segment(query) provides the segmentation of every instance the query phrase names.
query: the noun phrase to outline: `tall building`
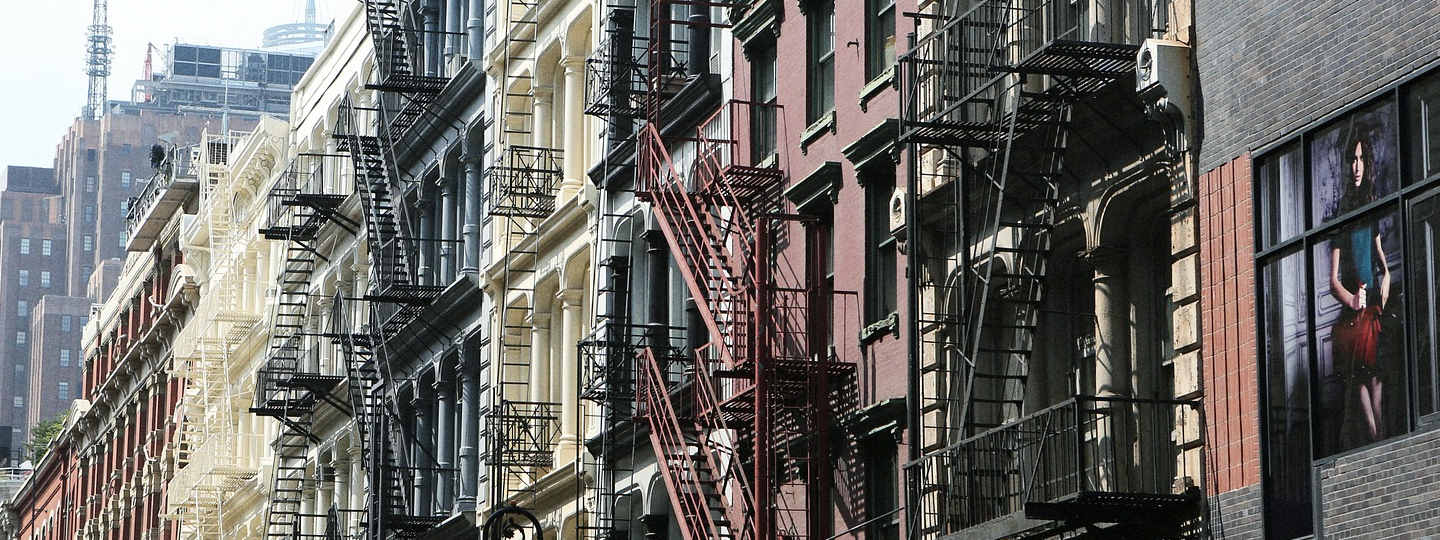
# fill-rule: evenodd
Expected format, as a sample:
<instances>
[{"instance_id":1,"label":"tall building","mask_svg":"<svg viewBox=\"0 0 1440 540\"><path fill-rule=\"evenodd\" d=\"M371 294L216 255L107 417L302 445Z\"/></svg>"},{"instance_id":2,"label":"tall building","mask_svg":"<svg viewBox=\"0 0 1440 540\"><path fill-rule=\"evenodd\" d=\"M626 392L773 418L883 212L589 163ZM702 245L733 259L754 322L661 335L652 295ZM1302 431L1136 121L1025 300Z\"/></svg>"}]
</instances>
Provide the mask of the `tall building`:
<instances>
[{"instance_id":1,"label":"tall building","mask_svg":"<svg viewBox=\"0 0 1440 540\"><path fill-rule=\"evenodd\" d=\"M0 284L0 303L6 307L0 311L0 332L4 337L0 349L5 377L0 378L0 394L5 400L0 417L0 446L4 451L2 461L14 466L26 460L21 449L30 425L31 396L28 382L34 374L31 364L32 348L36 340L33 313L45 295L64 295L68 271L64 251L67 244L67 234L60 190L51 168L6 167L0 180L0 251L11 266ZM54 375L59 381L78 378L80 362L78 352L70 369L57 369ZM43 407L53 413L68 408L68 403L56 409L52 402ZM78 349L78 340L70 347Z\"/></svg>"},{"instance_id":2,"label":"tall building","mask_svg":"<svg viewBox=\"0 0 1440 540\"><path fill-rule=\"evenodd\" d=\"M72 401L80 397L83 361L79 347L81 331L90 318L93 302L89 296L68 296L57 294L45 294L34 306L29 317L31 321L28 402L28 417L24 425L32 427L68 411Z\"/></svg>"},{"instance_id":3,"label":"tall building","mask_svg":"<svg viewBox=\"0 0 1440 540\"><path fill-rule=\"evenodd\" d=\"M132 240L127 237L127 221L135 217L130 208L158 190L146 188L155 172L151 165L151 147L183 149L183 159L188 159L190 146L199 144L201 131L249 130L263 114L280 117L288 115L291 89L313 61L307 53L224 48L177 43L168 50L162 70L134 85L135 102L110 101L99 119L77 118L57 147L54 171L48 184L37 178L15 176L16 192L48 191L55 208L48 210L53 230L42 231L29 224L22 232L20 223L31 220L30 214L42 212L36 195L14 196L37 200L16 202L18 214L0 226L17 234L14 251L34 242L34 262L14 277L26 276L28 286L12 280L0 285L0 296L8 299L0 324L6 327L6 372L13 368L17 375L0 384L0 394L11 400L0 415L0 441L8 456L17 451L36 414L26 403L31 393L49 402L61 399L60 382L71 384L75 374L60 375L51 387L30 389L29 359L41 350L28 351L32 329L26 314L25 328L11 328L23 301L32 310L40 300L15 291L22 288L44 294L104 301L114 277L93 275L106 261L123 259ZM80 351L79 344L50 340L45 347L58 351ZM62 328L65 317L85 316L70 304L66 314L56 314L56 323ZM51 414L67 407L46 407ZM69 387L63 394L76 394Z\"/></svg>"}]
</instances>

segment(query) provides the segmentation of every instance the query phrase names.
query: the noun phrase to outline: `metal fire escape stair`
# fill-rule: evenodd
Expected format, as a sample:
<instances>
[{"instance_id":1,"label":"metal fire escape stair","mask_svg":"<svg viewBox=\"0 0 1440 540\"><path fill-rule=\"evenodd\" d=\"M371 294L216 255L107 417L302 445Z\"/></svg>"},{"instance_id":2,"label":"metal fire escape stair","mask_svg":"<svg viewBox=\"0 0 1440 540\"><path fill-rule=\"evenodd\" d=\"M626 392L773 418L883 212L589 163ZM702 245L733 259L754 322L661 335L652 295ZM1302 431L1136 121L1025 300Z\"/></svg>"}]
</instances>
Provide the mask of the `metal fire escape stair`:
<instances>
[{"instance_id":1,"label":"metal fire escape stair","mask_svg":"<svg viewBox=\"0 0 1440 540\"><path fill-rule=\"evenodd\" d=\"M937 18L932 31L901 56L902 90L901 142L909 148L911 167L909 191L916 224L928 238L916 254L927 275L917 277L917 335L921 376L918 438L922 459L906 467L918 471L915 530L922 539L956 532L956 512L1004 505L1005 490L974 489L968 483L1005 485L1029 478L1019 459L989 461L985 468L960 465L965 458L950 455L961 441L1010 423L1024 415L1026 383L1036 359L1034 343L1047 288L1046 268L1061 194L1059 189L1075 103L1132 71L1135 46L1071 41L1080 32L1061 29L1078 8L1052 0L1030 3L1014 0L985 0L956 16ZM1042 30L1068 39L1041 38Z\"/></svg>"}]
</instances>

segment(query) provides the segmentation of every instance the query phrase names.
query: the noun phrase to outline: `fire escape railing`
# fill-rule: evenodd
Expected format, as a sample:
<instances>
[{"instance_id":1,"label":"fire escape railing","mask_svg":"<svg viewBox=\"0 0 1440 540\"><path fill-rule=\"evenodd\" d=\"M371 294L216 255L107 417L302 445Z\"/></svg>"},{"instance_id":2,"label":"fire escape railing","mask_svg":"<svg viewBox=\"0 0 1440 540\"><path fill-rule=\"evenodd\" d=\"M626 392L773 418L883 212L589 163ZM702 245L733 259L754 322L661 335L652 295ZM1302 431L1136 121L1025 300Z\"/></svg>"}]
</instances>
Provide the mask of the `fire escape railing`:
<instances>
[{"instance_id":1,"label":"fire escape railing","mask_svg":"<svg viewBox=\"0 0 1440 540\"><path fill-rule=\"evenodd\" d=\"M919 510L928 525L942 527L942 533L957 532L1021 514L1036 517L1092 512L1110 519L1133 520L1184 521L1197 494L1176 491L1172 483L1177 477L1198 477L1201 471L1189 469L1198 465L1184 459L1176 442L1176 431L1199 429L1185 424L1201 418L1199 400L1154 400L1113 397L1077 396L998 428L991 429L934 454L933 458L918 465L925 476L943 475L943 481L925 487L938 495ZM1143 494L1151 511L1143 514L1117 515L1127 508L1106 507L1111 498ZM1055 504L1064 502L1076 503L1067 509Z\"/></svg>"}]
</instances>

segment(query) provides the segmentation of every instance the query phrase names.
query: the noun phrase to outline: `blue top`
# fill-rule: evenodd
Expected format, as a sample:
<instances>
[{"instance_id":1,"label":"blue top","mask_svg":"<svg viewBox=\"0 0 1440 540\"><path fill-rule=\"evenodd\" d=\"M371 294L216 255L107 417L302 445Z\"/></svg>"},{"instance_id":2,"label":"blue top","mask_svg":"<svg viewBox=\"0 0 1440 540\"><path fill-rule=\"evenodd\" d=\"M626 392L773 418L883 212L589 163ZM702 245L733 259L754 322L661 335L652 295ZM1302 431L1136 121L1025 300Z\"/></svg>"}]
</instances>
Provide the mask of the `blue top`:
<instances>
[{"instance_id":1,"label":"blue top","mask_svg":"<svg viewBox=\"0 0 1440 540\"><path fill-rule=\"evenodd\" d=\"M1358 288L1359 284L1364 284L1368 290L1374 290L1373 246L1375 234L1372 226L1368 225L1354 227L1349 234L1348 255L1351 263L1350 274L1354 279L1348 281L1347 286L1353 284L1353 288Z\"/></svg>"}]
</instances>

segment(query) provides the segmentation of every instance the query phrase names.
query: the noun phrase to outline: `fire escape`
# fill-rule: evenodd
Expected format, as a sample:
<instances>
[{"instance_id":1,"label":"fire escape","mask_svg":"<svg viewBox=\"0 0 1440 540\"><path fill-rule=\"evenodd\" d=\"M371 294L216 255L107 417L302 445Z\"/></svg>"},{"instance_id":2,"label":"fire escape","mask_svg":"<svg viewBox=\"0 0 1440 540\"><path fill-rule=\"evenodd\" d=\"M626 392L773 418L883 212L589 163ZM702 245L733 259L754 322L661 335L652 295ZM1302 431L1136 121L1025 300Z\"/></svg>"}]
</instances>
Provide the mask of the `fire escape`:
<instances>
[{"instance_id":1,"label":"fire escape","mask_svg":"<svg viewBox=\"0 0 1440 540\"><path fill-rule=\"evenodd\" d=\"M445 32L422 30L413 3L394 0L365 0L367 29L376 53L376 80L365 87L378 93L373 105L357 105L348 97L343 101L335 132L339 150L349 155L361 214L361 227L371 264L367 291L363 291L357 306L367 321L352 321L352 308L337 300L332 329L322 334L338 347L345 361L345 378L348 382L346 405L351 412L368 473L368 498L361 518L369 538L412 538L439 525L448 515L449 509L426 507L419 502L417 483L420 478L455 473L428 465L414 431L415 423L400 411L397 392L400 382L390 377L385 367L407 355L391 346L391 338L411 325L445 288L424 281L418 270L419 244L434 239L418 238L405 215L403 199L417 183L403 177L397 167L394 141L403 137L424 118L437 116L430 106L450 79L421 65L427 37L431 46L450 37Z\"/></svg>"},{"instance_id":2,"label":"fire escape","mask_svg":"<svg viewBox=\"0 0 1440 540\"><path fill-rule=\"evenodd\" d=\"M242 231L235 227L234 194L227 179L201 185L201 215L208 233L205 291L190 321L175 338L176 366L173 374L186 382L186 390L179 401L175 436L172 442L177 469L167 494L167 517L177 521L180 539L215 540L221 539L225 499L260 471L242 454L251 441L235 432L230 397L231 355L260 320L258 313L244 302L240 293L244 284L237 258L244 252ZM200 169L225 170L225 163L212 164L208 155L196 161Z\"/></svg>"},{"instance_id":3,"label":"fire escape","mask_svg":"<svg viewBox=\"0 0 1440 540\"><path fill-rule=\"evenodd\" d=\"M322 373L318 341L311 339L317 332L311 324L312 282L321 262L329 262L316 246L322 226L332 220L354 233L355 224L337 211L345 196L322 193L322 180L326 175L327 156L320 154L299 154L288 166L269 194L270 220L259 232L265 239L283 241L285 257L281 263L277 280L277 298L272 316L268 360L256 375L258 388L251 413L276 419L281 425L272 444L274 455L266 520L266 538L277 540L302 535L302 522L323 516L301 511L304 494L311 481L308 464L310 444L321 442L310 432L313 416L318 406L325 402L343 411L349 409L333 392L345 378L337 373Z\"/></svg>"},{"instance_id":4,"label":"fire escape","mask_svg":"<svg viewBox=\"0 0 1440 540\"><path fill-rule=\"evenodd\" d=\"M662 110L685 82L675 77L676 42L670 38L675 29L716 27L706 15L727 3L651 1L646 61L645 123L639 135L638 196L650 204L711 341L686 356L653 347L643 348L637 366L637 413L647 427L678 525L686 540L788 538L822 539L829 537L831 480L830 433L845 382L855 367L832 357L825 349L829 342L828 306L833 294L824 278L823 224L788 210L780 194L786 174L779 168L760 166L749 160L750 118L771 105L734 101L724 104L689 137L661 134ZM677 364L684 367L678 381L669 375ZM803 250L780 247L781 243L806 246ZM803 230L803 243L792 238Z\"/></svg>"},{"instance_id":5,"label":"fire escape","mask_svg":"<svg viewBox=\"0 0 1440 540\"><path fill-rule=\"evenodd\" d=\"M917 27L928 30L902 57L902 141L911 165L908 191L917 245L913 294L918 317L913 346L920 366L918 436L920 458L906 466L912 495L911 530L922 539L964 533L999 538L1092 534L1098 537L1172 537L1193 511L1194 495L1172 493L1176 454L1171 436L1177 418L1193 411L1195 403L1078 396L1028 415L1024 403L1028 374L1041 361L1033 346L1046 290L1046 276L1074 105L1121 79L1132 76L1137 47L1090 38L1081 4L1061 0L983 0L961 14L916 16Z\"/></svg>"},{"instance_id":6,"label":"fire escape","mask_svg":"<svg viewBox=\"0 0 1440 540\"><path fill-rule=\"evenodd\" d=\"M593 480L579 484L580 511L585 517L578 529L581 540L605 540L629 536L638 517L634 499L626 499L645 440L636 422L636 361L641 351L651 347L667 358L683 357L684 328L653 320L657 313L634 313L652 306L636 306L637 298L650 299L654 292L636 296L636 290L655 289L665 282L665 274L656 275L645 245L632 240L645 226L643 214L613 209L614 186L602 190L598 263L593 277L596 305L592 333L579 343L580 373L580 398L590 402L583 425L597 427L596 435L589 440L584 470L593 471ZM636 137L645 112L646 64L646 38L635 31L635 7L623 1L607 4L602 41L586 61L585 114L603 119L605 140L600 166L603 179L623 173L633 174ZM666 380L678 385L684 362L669 363ZM659 529L663 524L653 522L642 525Z\"/></svg>"},{"instance_id":7,"label":"fire escape","mask_svg":"<svg viewBox=\"0 0 1440 540\"><path fill-rule=\"evenodd\" d=\"M492 513L535 508L537 492L533 484L555 465L555 447L561 415L560 403L549 401L532 392L531 360L533 348L530 332L535 310L535 291L540 252L540 224L556 210L558 186L563 175L560 150L549 145L549 125L538 125L534 111L536 100L536 60L539 32L540 1L534 0L508 0L498 5L495 15L502 25L492 33L498 38L500 82L493 122L498 124L494 139L487 140L486 154L496 157L484 171L486 206L484 226L490 231L489 250L496 255L487 262L498 270L497 330L490 340L494 356L491 379L483 383L484 400L481 413L486 418L482 456L485 466L481 483L488 486Z\"/></svg>"}]
</instances>

